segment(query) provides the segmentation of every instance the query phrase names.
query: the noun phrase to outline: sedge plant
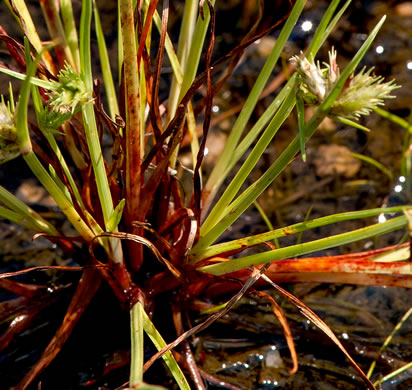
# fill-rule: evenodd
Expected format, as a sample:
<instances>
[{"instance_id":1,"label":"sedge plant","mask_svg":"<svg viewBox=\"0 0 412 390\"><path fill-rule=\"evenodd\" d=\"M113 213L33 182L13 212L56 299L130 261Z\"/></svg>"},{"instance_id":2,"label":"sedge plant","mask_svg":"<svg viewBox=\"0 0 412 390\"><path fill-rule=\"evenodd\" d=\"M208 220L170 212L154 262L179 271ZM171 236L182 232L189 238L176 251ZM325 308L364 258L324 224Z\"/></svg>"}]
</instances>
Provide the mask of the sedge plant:
<instances>
[{"instance_id":1,"label":"sedge plant","mask_svg":"<svg viewBox=\"0 0 412 390\"><path fill-rule=\"evenodd\" d=\"M19 68L3 65L0 71L22 81L17 102L11 94L0 103L0 156L3 163L20 155L78 233L67 237L53 224L5 189L0 186L0 216L25 227L59 245L67 255L80 260L77 268L82 273L62 324L36 364L30 368L16 388L25 390L42 373L56 356L103 283L108 283L122 307L130 311L130 373L127 388L154 388L144 383L144 373L157 358L162 358L180 389L190 389L190 380L204 389L202 374L196 366L187 340L226 313L257 281L273 286L335 342L371 389L373 385L325 323L309 308L275 283L290 280L334 281L412 287L407 251L395 248L357 254L347 259L295 259L300 255L335 247L405 228L410 218L407 207L360 210L313 219L260 234L221 243L220 238L300 153L305 160L305 146L325 116L351 124L361 115L365 115L389 98L396 85L373 75L372 70L356 69L384 23L384 18L378 23L345 69L338 70L336 50L331 50L329 63L323 66L315 61L317 53L350 4L349 0L338 9L339 0L333 0L325 12L305 55L299 53L290 60L297 68L255 124L247 131L249 120L305 5L305 0L297 0L284 17L264 31L259 29L259 19L247 37L227 54L212 63L216 17L213 1L186 0L178 40L174 42L168 31L169 2L118 0L118 77L114 77L97 6L92 0L83 0L80 21L75 20L71 2L67 0L41 2L52 42L47 45L41 41L24 0L8 0L7 4L24 31L24 42L20 43L8 36L3 28L0 37ZM276 28L281 29L278 38L245 102L211 174L206 177L202 170L213 99L224 82L216 82L216 73L222 71L221 81L229 77L244 50L251 44ZM405 211L403 215L378 224L312 241L279 248L269 245L266 251L242 257L242 250L264 243L277 242L278 238L335 223ZM244 184L271 142L276 142L276 134L296 106L300 126L295 137L267 170L244 191ZM189 308L197 308L212 284L223 294L229 290L235 295L225 304L211 309L208 319L191 328L184 319ZM167 345L153 320L151 309L158 298L168 292L171 305L170 327L175 329L176 340ZM0 274L0 285L24 298L27 305L43 298L41 285L36 293L11 279L17 273ZM165 55L173 71L167 103L159 101L159 89ZM296 354L288 324L278 304L272 299L275 314L282 324L293 361L292 373L297 370ZM95 80L92 71L91 42L97 40L102 81ZM186 138L190 140L192 166L182 169L179 157ZM26 329L30 323L23 316L16 331L16 322L11 320L6 331L8 347L15 333ZM158 353L148 360L144 356L144 334L152 341ZM313 116L305 123L303 112L305 104L317 106ZM206 92L204 100L195 108L194 94L204 85ZM190 188L182 188L181 172L191 173ZM103 148L102 137L111 136L110 154ZM28 120L29 101L34 109L35 121ZM203 112L201 138L196 128ZM16 310L10 318L19 318Z\"/></svg>"}]
</instances>

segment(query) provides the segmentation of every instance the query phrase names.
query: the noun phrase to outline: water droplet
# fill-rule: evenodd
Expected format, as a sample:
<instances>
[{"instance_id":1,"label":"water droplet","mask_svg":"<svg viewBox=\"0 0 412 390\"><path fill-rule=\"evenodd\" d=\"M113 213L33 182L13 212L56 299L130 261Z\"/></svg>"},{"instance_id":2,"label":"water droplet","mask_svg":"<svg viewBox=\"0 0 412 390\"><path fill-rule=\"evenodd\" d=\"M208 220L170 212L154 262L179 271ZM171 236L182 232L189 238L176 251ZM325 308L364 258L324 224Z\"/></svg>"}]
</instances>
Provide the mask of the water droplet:
<instances>
[{"instance_id":1,"label":"water droplet","mask_svg":"<svg viewBox=\"0 0 412 390\"><path fill-rule=\"evenodd\" d=\"M384 47L380 45L378 46L377 46L375 50L377 54L382 54L384 51Z\"/></svg>"},{"instance_id":2,"label":"water droplet","mask_svg":"<svg viewBox=\"0 0 412 390\"><path fill-rule=\"evenodd\" d=\"M308 32L313 28L313 23L311 21L307 20L302 23L301 27L303 31Z\"/></svg>"},{"instance_id":3,"label":"water droplet","mask_svg":"<svg viewBox=\"0 0 412 390\"><path fill-rule=\"evenodd\" d=\"M358 33L357 35L356 33L356 38L363 41L367 39L367 34Z\"/></svg>"}]
</instances>

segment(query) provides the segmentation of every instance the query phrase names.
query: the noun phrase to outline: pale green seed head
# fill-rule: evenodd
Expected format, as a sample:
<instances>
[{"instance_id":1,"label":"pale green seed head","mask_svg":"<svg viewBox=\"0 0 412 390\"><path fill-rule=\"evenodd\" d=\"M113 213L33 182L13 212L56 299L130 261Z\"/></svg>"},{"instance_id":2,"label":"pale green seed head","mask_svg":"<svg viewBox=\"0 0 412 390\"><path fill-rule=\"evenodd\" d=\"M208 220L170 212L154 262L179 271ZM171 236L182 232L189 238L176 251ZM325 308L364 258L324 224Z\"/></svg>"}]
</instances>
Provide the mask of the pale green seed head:
<instances>
[{"instance_id":1,"label":"pale green seed head","mask_svg":"<svg viewBox=\"0 0 412 390\"><path fill-rule=\"evenodd\" d=\"M20 152L19 147L17 141L17 136L16 127L14 123L14 116L4 102L0 102L0 164L4 163L19 156Z\"/></svg>"},{"instance_id":2,"label":"pale green seed head","mask_svg":"<svg viewBox=\"0 0 412 390\"><path fill-rule=\"evenodd\" d=\"M384 104L384 99L393 98L395 97L391 95L391 92L399 87L393 81L387 82L383 82L383 77L371 75L373 68L366 71L364 67L358 74L350 78L348 86L344 88L339 97L332 107L331 114L335 116L339 116L350 119L356 119L363 115L367 115L376 107Z\"/></svg>"},{"instance_id":3,"label":"pale green seed head","mask_svg":"<svg viewBox=\"0 0 412 390\"><path fill-rule=\"evenodd\" d=\"M382 77L371 75L373 67L366 72L364 67L357 75L353 75L334 103L330 112L330 116L351 119L356 119L363 115L367 115L376 107L383 104L383 99L392 98L391 92L399 87L392 81L388 82L384 82ZM310 61L303 57L303 54L291 58L297 65L296 69L299 74L299 89L305 101L310 104L317 105L321 104L325 98L334 86L339 77L340 73L336 60L337 54L333 47L329 54L329 64L324 64L325 68L320 68L319 63L315 65L314 60Z\"/></svg>"},{"instance_id":4,"label":"pale green seed head","mask_svg":"<svg viewBox=\"0 0 412 390\"><path fill-rule=\"evenodd\" d=\"M74 113L76 107L80 104L85 103L91 100L84 81L79 74L74 71L68 63L66 63L64 68L59 73L58 77L59 81L57 82L53 82L54 85L53 92L47 93L50 98L48 103L53 111L65 113L68 112Z\"/></svg>"},{"instance_id":5,"label":"pale green seed head","mask_svg":"<svg viewBox=\"0 0 412 390\"><path fill-rule=\"evenodd\" d=\"M41 130L47 133L57 134L61 134L58 129L63 125L65 121L69 119L72 115L71 111L64 112L63 110L57 111L50 110L47 106L38 114L38 124Z\"/></svg>"},{"instance_id":6,"label":"pale green seed head","mask_svg":"<svg viewBox=\"0 0 412 390\"><path fill-rule=\"evenodd\" d=\"M7 106L2 102L0 102L0 138L6 140L11 141L15 141L16 139L16 128L14 124L13 118L13 114L12 114Z\"/></svg>"},{"instance_id":7,"label":"pale green seed head","mask_svg":"<svg viewBox=\"0 0 412 390\"><path fill-rule=\"evenodd\" d=\"M303 56L303 52L300 56L295 56L290 59L295 62L296 62L297 66L296 70L299 74L300 79L302 86L307 90L303 92L309 93L313 95L319 100L323 100L326 94L326 81L323 72L318 65L314 65L313 58L311 62Z\"/></svg>"}]
</instances>

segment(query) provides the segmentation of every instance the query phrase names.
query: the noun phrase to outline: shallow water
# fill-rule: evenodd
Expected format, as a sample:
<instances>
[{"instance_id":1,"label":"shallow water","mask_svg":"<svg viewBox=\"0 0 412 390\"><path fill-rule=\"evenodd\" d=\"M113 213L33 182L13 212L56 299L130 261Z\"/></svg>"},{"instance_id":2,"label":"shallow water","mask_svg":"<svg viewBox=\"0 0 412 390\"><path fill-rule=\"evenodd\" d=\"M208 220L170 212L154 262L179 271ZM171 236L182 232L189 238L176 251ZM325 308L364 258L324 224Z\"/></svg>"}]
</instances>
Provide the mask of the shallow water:
<instances>
[{"instance_id":1,"label":"shallow water","mask_svg":"<svg viewBox=\"0 0 412 390\"><path fill-rule=\"evenodd\" d=\"M207 371L243 389L359 389L365 387L340 352L322 333L300 316L296 309L278 298L273 290L266 291L279 300L290 322L298 353L300 368L297 374L290 376L291 360L279 325L268 305L245 298L238 307L193 342L199 364ZM397 183L391 183L383 173L363 163L354 176L347 178L333 175L323 178L314 173L314 159L320 145L333 144L344 146L354 152L367 154L391 169L395 177L399 176L404 130L372 114L363 123L374 131L367 135L335 123L324 123L322 128L308 145L308 161L306 165L298 158L260 200L275 225L280 226L302 221L311 207L311 218L348 210L376 207L393 202L403 203L411 199L405 188L400 191L395 190ZM412 292L404 289L312 284L288 285L289 290L302 300L330 325L357 362L366 370L375 358L378 362L373 379L378 379L411 360L412 320L407 322L383 354L378 354L380 346L412 303ZM402 117L407 117L412 106L412 50L412 15L400 7L404 2L354 1L348 13L320 54L325 60L328 46L336 46L342 64L348 61L382 15L388 13L388 19L371 51L363 61L366 66L376 65L376 73L389 78L394 77L403 88L396 91L397 99L388 101L388 108ZM242 100L263 61L259 50L249 52L250 56L237 69L228 89L216 98L217 114ZM305 47L327 4L325 1L308 2L307 10L298 25L284 60ZM73 383L84 383L100 373L109 352L99 350L79 363L79 378L71 378L74 388L84 388ZM259 213L251 212L232 228L230 235L231 239L264 230ZM286 128L280 131L278 138L262 161L259 169L264 170L289 140L296 127L296 119L291 117ZM16 361L19 369L40 357L38 350L21 352L15 349L0 359L0 367L11 369ZM26 260L53 261L51 248L38 241L26 248L16 243ZM321 253L327 255L385 246L399 241L399 236L387 236L374 242L370 241ZM40 347L36 340L40 335L46 339L59 322L37 324L32 335L23 335L21 339L31 347ZM303 241L363 226L360 221L305 233ZM382 385L382 390L412 388L412 373L407 372ZM16 190L17 184L8 179L18 177L21 168L13 164L0 181ZM5 252L20 268L20 253ZM269 95L256 110L254 121L270 100ZM232 121L221 123L223 130L230 129ZM110 381L100 388L112 388L116 380ZM294 239L285 239L281 244L295 243ZM94 362L95 366L87 370L86 365ZM127 349L127 341L122 340L123 347ZM61 370L64 363L56 363ZM87 388L99 388L95 384Z\"/></svg>"}]
</instances>

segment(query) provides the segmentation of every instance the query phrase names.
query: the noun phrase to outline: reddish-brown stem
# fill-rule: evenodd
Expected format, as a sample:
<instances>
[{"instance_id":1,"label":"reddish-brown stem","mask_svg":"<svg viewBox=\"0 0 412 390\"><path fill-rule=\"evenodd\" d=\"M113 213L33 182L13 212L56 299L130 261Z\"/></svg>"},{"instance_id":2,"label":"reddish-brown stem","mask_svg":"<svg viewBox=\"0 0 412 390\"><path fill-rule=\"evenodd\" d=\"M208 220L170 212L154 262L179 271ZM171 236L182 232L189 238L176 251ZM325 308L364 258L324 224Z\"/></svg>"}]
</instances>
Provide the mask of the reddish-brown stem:
<instances>
[{"instance_id":1,"label":"reddish-brown stem","mask_svg":"<svg viewBox=\"0 0 412 390\"><path fill-rule=\"evenodd\" d=\"M196 390L206 390L205 384L204 384L192 352L189 344L187 340L182 341L182 350L184 358L184 363L186 368L189 372L195 386ZM180 306L173 305L173 318L177 334L179 336L184 333L184 331Z\"/></svg>"},{"instance_id":2,"label":"reddish-brown stem","mask_svg":"<svg viewBox=\"0 0 412 390\"><path fill-rule=\"evenodd\" d=\"M125 185L126 189L126 207L124 213L127 230L136 234L140 234L140 229L135 228L131 225L133 221L139 218L138 210L139 206L141 183L141 156L140 133L141 131L139 117L139 95L138 76L137 55L134 28L134 24L133 5L131 0L120 0L120 13L122 29L122 35L124 46L124 82L126 94L126 125L125 144L126 154L125 169L126 181ZM140 268L142 261L142 247L133 243L129 243L128 248L130 263L133 270L136 271Z\"/></svg>"}]
</instances>

